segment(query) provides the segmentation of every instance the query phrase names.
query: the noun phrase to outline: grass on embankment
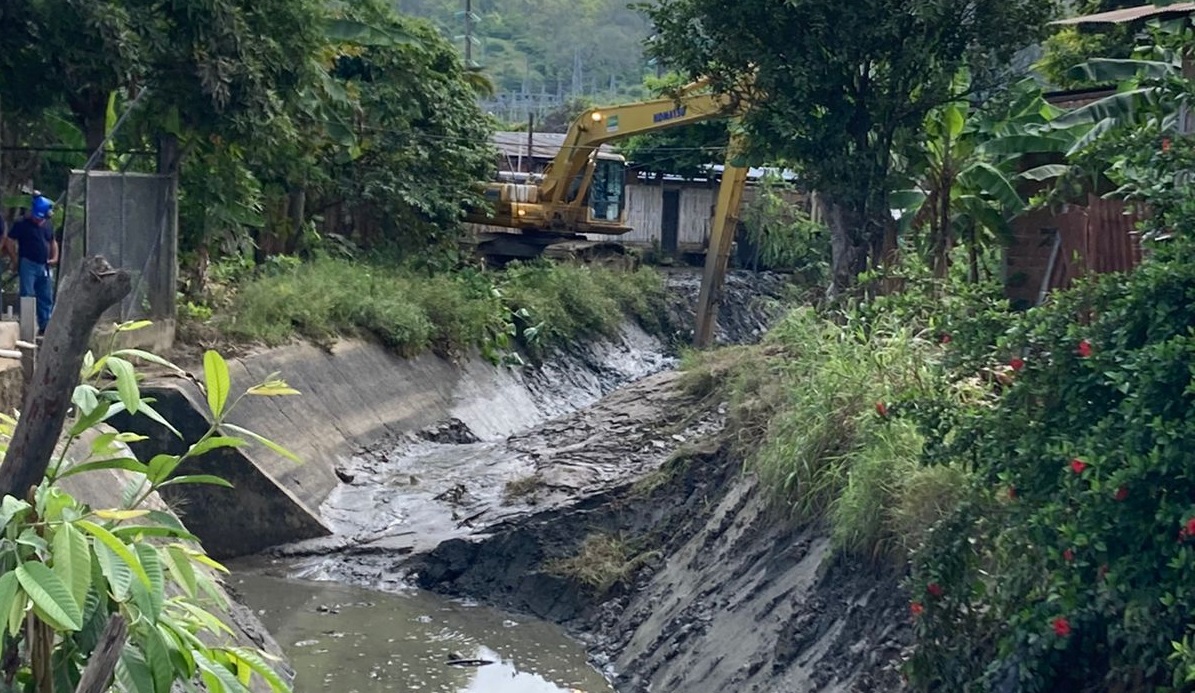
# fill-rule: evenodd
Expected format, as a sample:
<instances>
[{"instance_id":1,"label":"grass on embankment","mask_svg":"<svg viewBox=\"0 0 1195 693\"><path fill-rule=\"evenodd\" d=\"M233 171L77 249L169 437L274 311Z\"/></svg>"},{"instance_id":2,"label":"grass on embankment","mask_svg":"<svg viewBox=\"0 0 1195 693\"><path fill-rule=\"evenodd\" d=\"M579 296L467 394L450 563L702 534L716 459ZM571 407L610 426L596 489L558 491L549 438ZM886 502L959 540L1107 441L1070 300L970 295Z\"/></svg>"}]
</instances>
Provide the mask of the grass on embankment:
<instances>
[{"instance_id":1,"label":"grass on embankment","mask_svg":"<svg viewBox=\"0 0 1195 693\"><path fill-rule=\"evenodd\" d=\"M730 427L747 464L774 498L800 522L827 521L838 548L877 559L902 559L907 548L918 543L921 532L952 507L964 483L964 471L951 467L926 467L919 462L923 438L911 422L890 417L896 396L934 387L938 346L894 319L866 327L854 324L841 325L818 316L811 308L795 309L757 345L696 354L686 359L688 386L700 392L723 387L730 398Z\"/></svg>"},{"instance_id":2,"label":"grass on embankment","mask_svg":"<svg viewBox=\"0 0 1195 693\"><path fill-rule=\"evenodd\" d=\"M339 336L372 335L405 356L429 350L454 355L474 346L503 350L515 347L512 333L517 332L517 342L533 352L578 340L615 334L624 318L634 318L648 331L660 332L666 327L663 279L652 270L629 271L543 262L516 266L498 272L470 270L432 275L390 265L374 265L335 259L321 259L249 280L239 287L227 310L216 316L215 323L231 338L278 346L298 336L320 341Z\"/></svg>"}]
</instances>

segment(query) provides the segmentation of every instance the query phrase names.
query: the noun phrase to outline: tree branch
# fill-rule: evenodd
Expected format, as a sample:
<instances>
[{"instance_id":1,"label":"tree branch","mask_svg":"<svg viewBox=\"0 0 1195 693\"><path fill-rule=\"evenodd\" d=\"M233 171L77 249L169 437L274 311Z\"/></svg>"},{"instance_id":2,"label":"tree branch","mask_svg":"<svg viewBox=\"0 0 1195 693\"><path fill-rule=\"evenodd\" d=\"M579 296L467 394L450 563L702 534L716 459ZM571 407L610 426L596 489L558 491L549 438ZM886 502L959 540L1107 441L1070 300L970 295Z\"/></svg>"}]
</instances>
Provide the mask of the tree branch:
<instances>
[{"instance_id":1,"label":"tree branch","mask_svg":"<svg viewBox=\"0 0 1195 693\"><path fill-rule=\"evenodd\" d=\"M112 679L115 668L123 651L127 633L127 623L120 613L113 613L96 647L88 658L88 663L76 688L74 693L105 693Z\"/></svg>"},{"instance_id":2,"label":"tree branch","mask_svg":"<svg viewBox=\"0 0 1195 693\"><path fill-rule=\"evenodd\" d=\"M131 291L131 276L129 272L112 268L102 256L84 258L80 268L65 281L37 359L32 385L0 470L0 496L7 495L23 498L29 489L42 481L61 432L73 391L78 383L82 361L97 322L106 310L124 298Z\"/></svg>"}]
</instances>

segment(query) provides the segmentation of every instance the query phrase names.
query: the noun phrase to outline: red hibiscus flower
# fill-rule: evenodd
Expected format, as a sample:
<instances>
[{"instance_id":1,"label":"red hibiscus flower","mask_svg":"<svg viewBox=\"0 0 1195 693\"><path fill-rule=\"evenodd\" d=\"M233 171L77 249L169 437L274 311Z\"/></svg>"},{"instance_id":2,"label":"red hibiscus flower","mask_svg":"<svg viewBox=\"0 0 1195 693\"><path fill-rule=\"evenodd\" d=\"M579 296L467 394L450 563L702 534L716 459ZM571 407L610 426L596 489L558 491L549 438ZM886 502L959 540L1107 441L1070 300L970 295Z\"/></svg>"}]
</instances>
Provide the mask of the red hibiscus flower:
<instances>
[{"instance_id":1,"label":"red hibiscus flower","mask_svg":"<svg viewBox=\"0 0 1195 693\"><path fill-rule=\"evenodd\" d=\"M1070 468L1074 474L1080 474L1086 469L1088 465L1082 460L1078 458L1074 458L1070 463Z\"/></svg>"},{"instance_id":2,"label":"red hibiscus flower","mask_svg":"<svg viewBox=\"0 0 1195 693\"><path fill-rule=\"evenodd\" d=\"M1053 620L1052 625L1054 633L1059 637L1068 637L1071 633L1071 626L1068 620L1064 617L1059 617Z\"/></svg>"},{"instance_id":3,"label":"red hibiscus flower","mask_svg":"<svg viewBox=\"0 0 1195 693\"><path fill-rule=\"evenodd\" d=\"M1009 365L1013 371L1018 371L1022 370L1025 364L1024 360L1018 357L1014 357L1009 361Z\"/></svg>"},{"instance_id":4,"label":"red hibiscus flower","mask_svg":"<svg viewBox=\"0 0 1195 693\"><path fill-rule=\"evenodd\" d=\"M1120 486L1117 490L1115 494L1115 501L1121 502L1127 499L1128 495L1128 489L1124 486Z\"/></svg>"},{"instance_id":5,"label":"red hibiscus flower","mask_svg":"<svg viewBox=\"0 0 1195 693\"><path fill-rule=\"evenodd\" d=\"M952 340L951 334L943 334L940 339L940 344L949 344Z\"/></svg>"},{"instance_id":6,"label":"red hibiscus flower","mask_svg":"<svg viewBox=\"0 0 1195 693\"><path fill-rule=\"evenodd\" d=\"M1087 340L1083 340L1078 343L1077 352L1081 358L1086 358L1092 356L1093 350L1092 345Z\"/></svg>"},{"instance_id":7,"label":"red hibiscus flower","mask_svg":"<svg viewBox=\"0 0 1195 693\"><path fill-rule=\"evenodd\" d=\"M1072 562L1075 556L1073 550L1069 549L1064 550L1063 555L1064 559L1068 562Z\"/></svg>"},{"instance_id":8,"label":"red hibiscus flower","mask_svg":"<svg viewBox=\"0 0 1195 693\"><path fill-rule=\"evenodd\" d=\"M917 617L921 616L924 612L924 606L919 602L913 601L910 605L910 611L913 617Z\"/></svg>"},{"instance_id":9,"label":"red hibiscus flower","mask_svg":"<svg viewBox=\"0 0 1195 693\"><path fill-rule=\"evenodd\" d=\"M1168 138L1163 138L1161 142L1161 148L1163 152L1168 152L1171 147L1171 140Z\"/></svg>"},{"instance_id":10,"label":"red hibiscus flower","mask_svg":"<svg viewBox=\"0 0 1195 693\"><path fill-rule=\"evenodd\" d=\"M944 592L943 588L937 583L930 583L927 587L927 591L932 597L939 598L943 596Z\"/></svg>"},{"instance_id":11,"label":"red hibiscus flower","mask_svg":"<svg viewBox=\"0 0 1195 693\"><path fill-rule=\"evenodd\" d=\"M1009 487L1008 492L1008 498L1011 500L1015 500L1018 496L1018 492L1015 486Z\"/></svg>"},{"instance_id":12,"label":"red hibiscus flower","mask_svg":"<svg viewBox=\"0 0 1195 693\"><path fill-rule=\"evenodd\" d=\"M888 411L885 402L876 402L875 406L875 410L877 414L881 417L887 417Z\"/></svg>"}]
</instances>

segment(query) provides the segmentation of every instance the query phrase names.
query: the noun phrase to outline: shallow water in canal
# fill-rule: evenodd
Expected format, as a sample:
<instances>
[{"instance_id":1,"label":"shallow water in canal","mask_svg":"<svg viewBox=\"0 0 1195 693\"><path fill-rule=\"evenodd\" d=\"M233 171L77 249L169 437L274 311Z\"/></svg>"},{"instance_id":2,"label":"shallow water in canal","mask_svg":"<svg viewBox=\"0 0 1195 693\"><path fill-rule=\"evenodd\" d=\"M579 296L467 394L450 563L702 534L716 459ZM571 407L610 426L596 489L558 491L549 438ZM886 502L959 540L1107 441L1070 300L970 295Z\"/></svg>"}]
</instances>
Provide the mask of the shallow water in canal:
<instances>
[{"instance_id":1,"label":"shallow water in canal","mask_svg":"<svg viewBox=\"0 0 1195 693\"><path fill-rule=\"evenodd\" d=\"M613 690L597 670L588 664L583 648L554 625L414 590L396 595L330 583L297 581L252 574L236 574L229 580L282 646L296 672L295 693L368 693L385 691L431 693L608 693ZM484 660L492 664L456 666L447 663L452 660Z\"/></svg>"}]
</instances>

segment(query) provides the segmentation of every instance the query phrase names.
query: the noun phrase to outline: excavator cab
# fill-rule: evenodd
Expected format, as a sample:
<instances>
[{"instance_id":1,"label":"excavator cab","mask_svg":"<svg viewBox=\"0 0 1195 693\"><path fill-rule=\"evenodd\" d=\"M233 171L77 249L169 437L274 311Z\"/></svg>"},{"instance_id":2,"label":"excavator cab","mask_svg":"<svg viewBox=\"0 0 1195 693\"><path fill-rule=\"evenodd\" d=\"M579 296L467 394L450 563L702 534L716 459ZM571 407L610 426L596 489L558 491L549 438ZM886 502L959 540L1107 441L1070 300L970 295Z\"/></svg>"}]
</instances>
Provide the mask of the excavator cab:
<instances>
[{"instance_id":1,"label":"excavator cab","mask_svg":"<svg viewBox=\"0 0 1195 693\"><path fill-rule=\"evenodd\" d=\"M626 161L609 159L598 159L594 164L594 171L589 193L588 203L590 222L597 224L607 223L621 224L626 206Z\"/></svg>"}]
</instances>

